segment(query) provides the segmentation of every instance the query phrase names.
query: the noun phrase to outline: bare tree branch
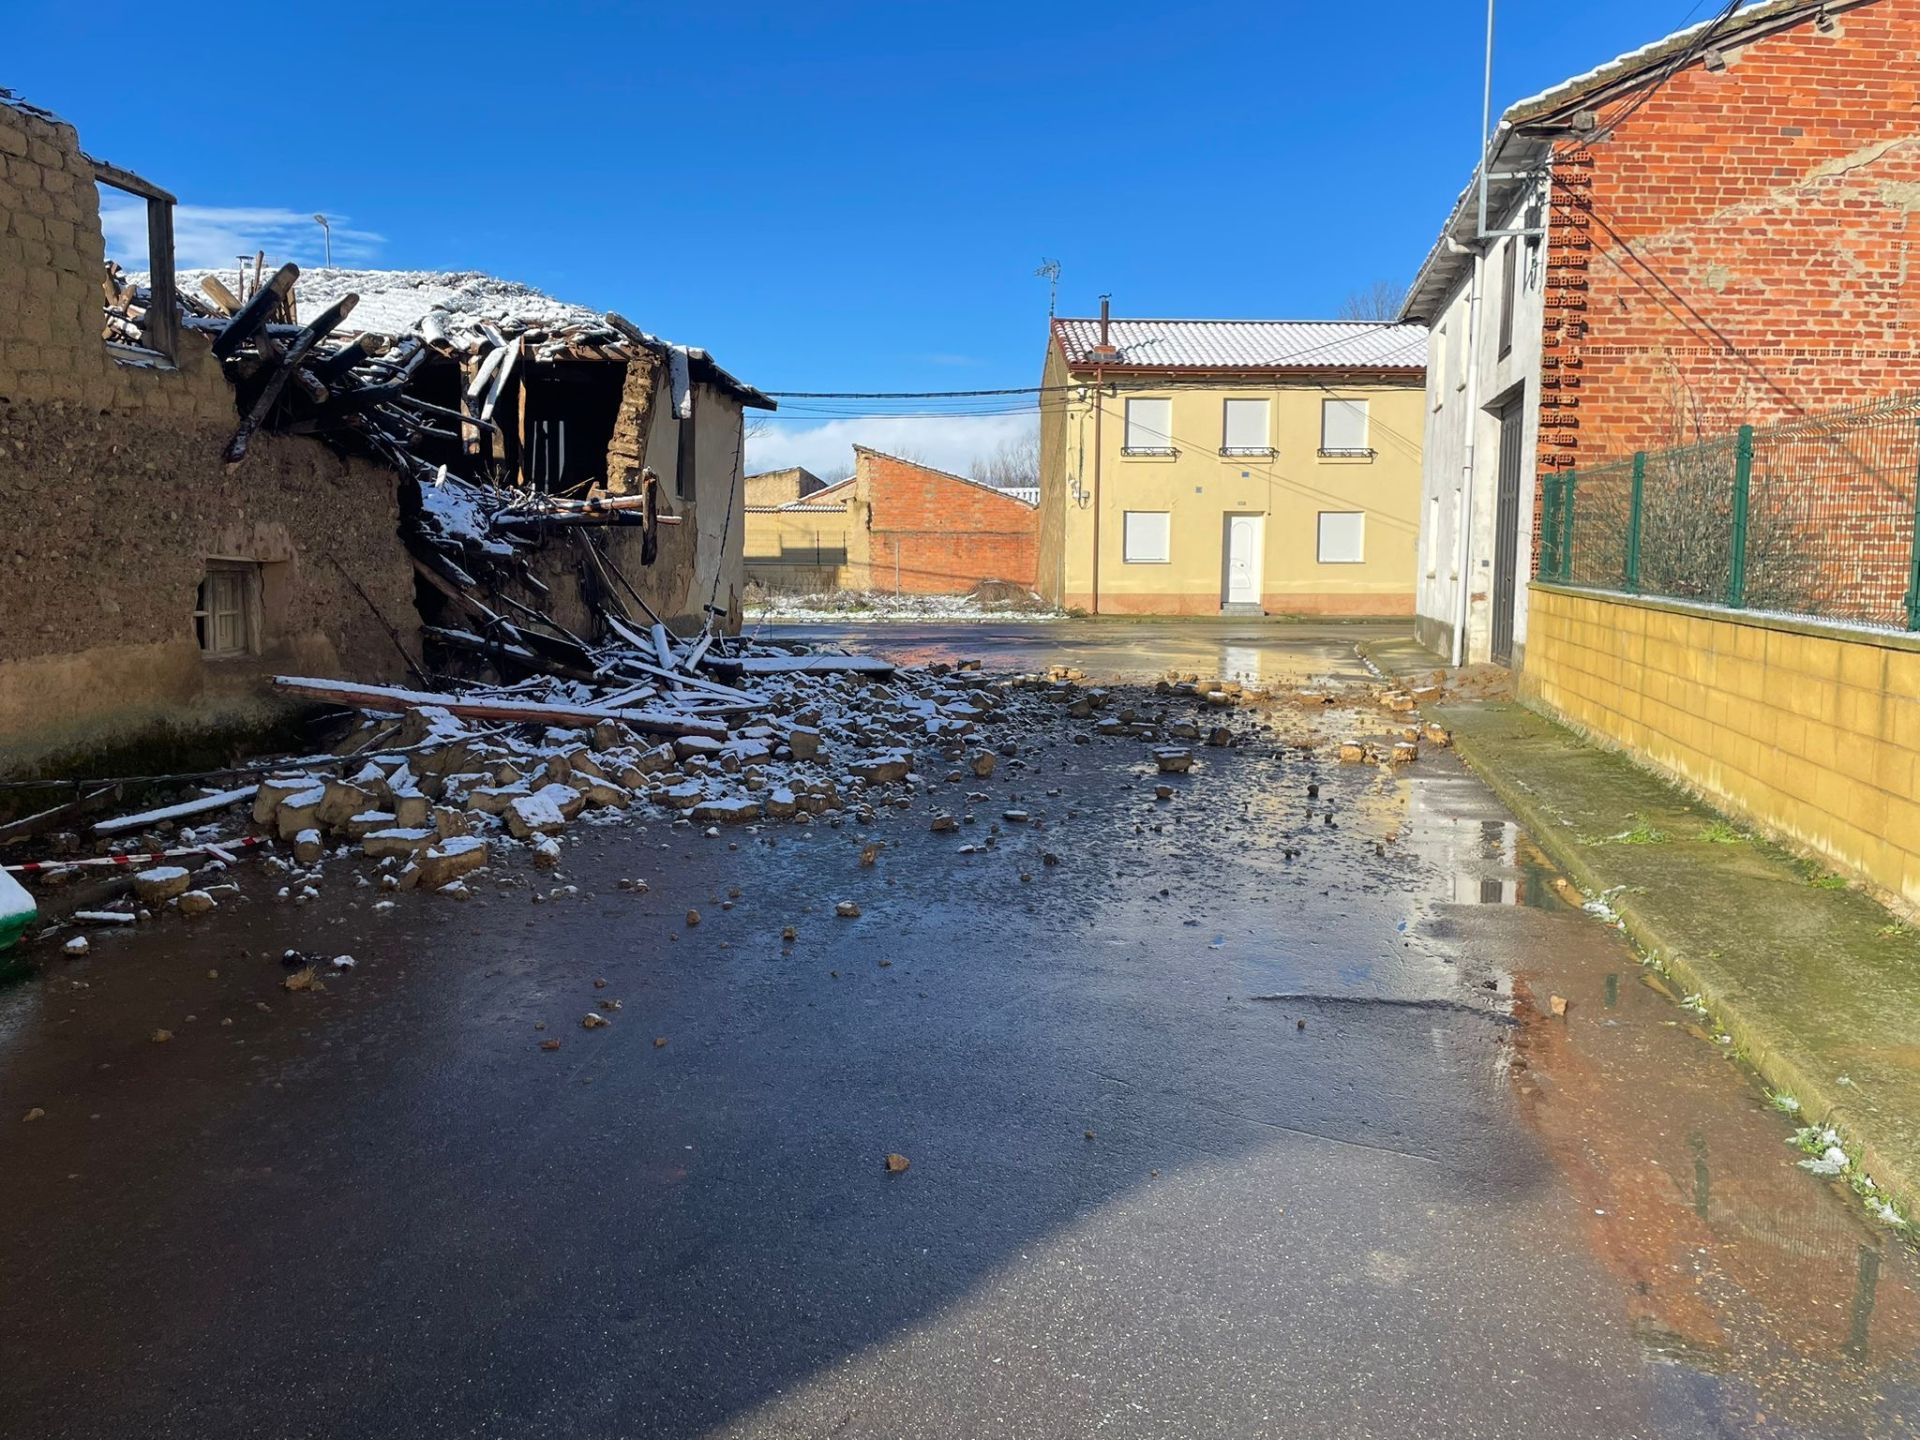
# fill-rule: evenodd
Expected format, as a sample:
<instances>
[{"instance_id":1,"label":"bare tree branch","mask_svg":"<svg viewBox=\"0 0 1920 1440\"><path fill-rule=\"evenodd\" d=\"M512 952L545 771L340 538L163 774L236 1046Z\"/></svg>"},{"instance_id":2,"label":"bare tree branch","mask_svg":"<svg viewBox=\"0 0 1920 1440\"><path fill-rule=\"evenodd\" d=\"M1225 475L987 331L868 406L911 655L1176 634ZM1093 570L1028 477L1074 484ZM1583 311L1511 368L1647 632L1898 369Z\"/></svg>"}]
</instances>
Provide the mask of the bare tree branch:
<instances>
[{"instance_id":1,"label":"bare tree branch","mask_svg":"<svg viewBox=\"0 0 1920 1440\"><path fill-rule=\"evenodd\" d=\"M971 478L996 488L1033 488L1039 485L1039 439L1037 428L1022 435L1005 438L993 451L977 456L970 462L968 469Z\"/></svg>"},{"instance_id":2,"label":"bare tree branch","mask_svg":"<svg viewBox=\"0 0 1920 1440\"><path fill-rule=\"evenodd\" d=\"M1336 318L1343 321L1383 323L1397 321L1407 295L1407 287L1394 282L1379 280L1366 289L1350 293L1341 303L1336 313Z\"/></svg>"}]
</instances>

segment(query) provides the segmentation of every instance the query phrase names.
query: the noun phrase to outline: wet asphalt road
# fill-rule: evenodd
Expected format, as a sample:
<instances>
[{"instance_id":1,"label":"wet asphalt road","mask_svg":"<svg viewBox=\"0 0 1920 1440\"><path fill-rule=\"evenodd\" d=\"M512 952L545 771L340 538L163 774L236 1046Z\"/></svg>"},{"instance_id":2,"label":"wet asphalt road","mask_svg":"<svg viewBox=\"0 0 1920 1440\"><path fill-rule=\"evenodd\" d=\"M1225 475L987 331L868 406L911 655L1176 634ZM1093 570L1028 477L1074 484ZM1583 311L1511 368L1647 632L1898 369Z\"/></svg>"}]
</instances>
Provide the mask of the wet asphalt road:
<instances>
[{"instance_id":1,"label":"wet asphalt road","mask_svg":"<svg viewBox=\"0 0 1920 1440\"><path fill-rule=\"evenodd\" d=\"M1920 1432L1920 1298L1913 1259L1793 1160L1786 1124L1688 1015L1648 985L1624 940L1578 908L1485 790L1444 753L1392 775L1269 744L1209 752L1172 801L1156 804L1136 741L1070 744L1063 729L1033 739L961 837L929 835L924 805L844 829L776 827L715 840L657 818L576 831L560 877L582 893L535 907L519 889L462 904L421 896L380 918L341 866L317 907L252 906L109 940L0 996L0 1435L23 1436L1899 1437ZM1127 636L898 632L878 648L942 646L1012 664L1229 668L1222 645L1255 649L1262 672L1358 676L1350 628L1126 626ZM286 945L359 957L323 994L287 995L271 958ZM994 853L957 855L1016 796L1041 826L1008 826ZM1378 721L1289 709L1272 717L1282 739ZM578 1017L608 997L622 1001L608 1028L583 1032ZM861 837L888 842L875 867L857 865Z\"/></svg>"}]
</instances>

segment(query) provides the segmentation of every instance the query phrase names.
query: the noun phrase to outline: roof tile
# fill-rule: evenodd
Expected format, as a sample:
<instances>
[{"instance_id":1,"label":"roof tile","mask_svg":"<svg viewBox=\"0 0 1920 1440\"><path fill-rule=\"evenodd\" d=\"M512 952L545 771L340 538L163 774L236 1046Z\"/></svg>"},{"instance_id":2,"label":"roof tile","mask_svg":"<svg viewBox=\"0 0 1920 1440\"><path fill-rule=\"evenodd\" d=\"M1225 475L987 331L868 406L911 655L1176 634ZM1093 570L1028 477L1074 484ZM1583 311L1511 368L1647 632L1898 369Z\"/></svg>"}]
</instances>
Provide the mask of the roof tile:
<instances>
[{"instance_id":1,"label":"roof tile","mask_svg":"<svg viewBox=\"0 0 1920 1440\"><path fill-rule=\"evenodd\" d=\"M1110 323L1109 338L1119 353L1113 364L1131 368L1198 369L1253 369L1424 368L1428 334L1424 326L1390 323L1352 322L1219 320L1163 320L1115 318ZM1077 367L1094 364L1093 350L1099 340L1099 320L1061 317L1055 320L1055 330L1069 365Z\"/></svg>"}]
</instances>

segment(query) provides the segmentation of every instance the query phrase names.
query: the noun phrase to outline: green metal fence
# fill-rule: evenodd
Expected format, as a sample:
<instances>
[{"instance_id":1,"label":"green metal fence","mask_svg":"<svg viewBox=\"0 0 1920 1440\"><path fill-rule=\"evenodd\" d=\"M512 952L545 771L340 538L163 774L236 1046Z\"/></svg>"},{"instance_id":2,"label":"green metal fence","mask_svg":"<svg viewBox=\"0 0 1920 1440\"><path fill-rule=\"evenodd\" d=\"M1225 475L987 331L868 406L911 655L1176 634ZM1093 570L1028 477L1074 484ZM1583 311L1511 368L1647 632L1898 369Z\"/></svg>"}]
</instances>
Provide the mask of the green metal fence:
<instances>
[{"instance_id":1,"label":"green metal fence","mask_svg":"<svg viewBox=\"0 0 1920 1440\"><path fill-rule=\"evenodd\" d=\"M1736 433L1573 471L1543 475L1538 578L1574 586L1837 620L1883 628L1920 630L1920 395L1761 429L1745 426Z\"/></svg>"}]
</instances>

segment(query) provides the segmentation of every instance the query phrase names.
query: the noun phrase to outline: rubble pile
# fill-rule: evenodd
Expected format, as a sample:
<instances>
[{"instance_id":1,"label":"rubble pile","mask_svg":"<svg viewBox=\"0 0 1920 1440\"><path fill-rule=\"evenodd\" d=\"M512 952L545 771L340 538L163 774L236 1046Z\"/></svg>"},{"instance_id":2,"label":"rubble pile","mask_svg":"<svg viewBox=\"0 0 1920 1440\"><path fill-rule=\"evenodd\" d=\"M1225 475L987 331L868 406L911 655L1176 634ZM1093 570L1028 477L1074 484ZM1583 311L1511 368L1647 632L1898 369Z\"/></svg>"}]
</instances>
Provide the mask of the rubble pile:
<instances>
[{"instance_id":1,"label":"rubble pile","mask_svg":"<svg viewBox=\"0 0 1920 1440\"><path fill-rule=\"evenodd\" d=\"M896 668L868 658L735 643L727 664L753 684L715 711L712 696L662 679L644 709L633 708L630 685L615 676L596 685L553 675L511 687L471 685L445 696L281 677L295 692L351 696L355 714L335 753L287 763L249 789L220 791L221 813L190 828L195 801L100 823L101 850L118 859L165 861L136 873L124 898L68 917L87 924L122 925L163 913L205 915L240 892L228 870L242 846L271 844L264 866L279 901L299 906L318 901L327 868L350 861L354 886L465 897L476 875L515 861L548 871L562 858L558 841L571 829L646 814L718 835L738 826L860 823L924 803L931 833L952 835L982 818L988 781L1027 771L1047 738L1134 741L1141 774L1157 776L1160 800L1194 773L1204 748L1247 744L1267 727L1223 724L1223 711L1260 704L1263 694L1173 678L1153 691L1090 686L1074 671L993 677L975 661ZM1012 807L960 853L992 847L1001 827L1041 822L1041 815ZM602 665L617 657L615 646L593 652ZM128 836L129 821L151 821L144 833Z\"/></svg>"}]
</instances>

